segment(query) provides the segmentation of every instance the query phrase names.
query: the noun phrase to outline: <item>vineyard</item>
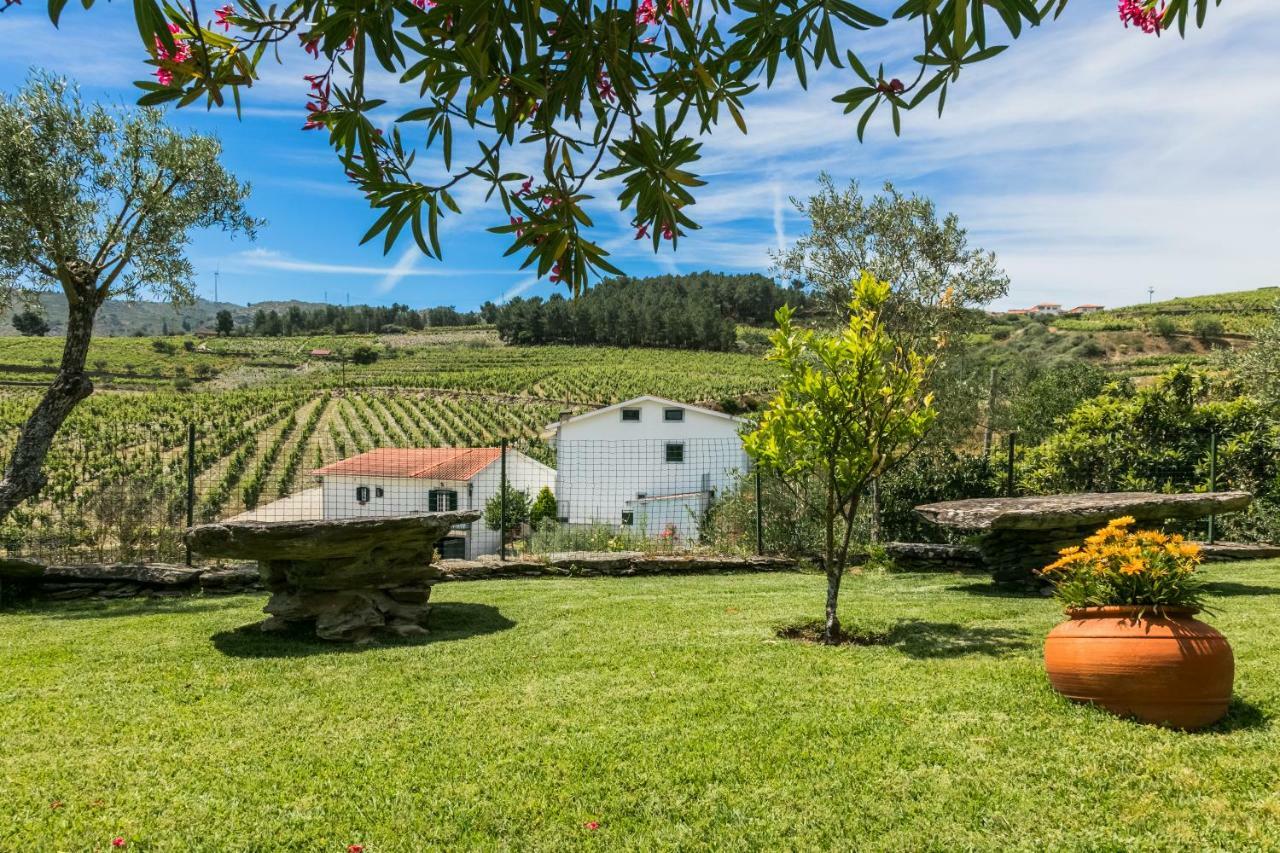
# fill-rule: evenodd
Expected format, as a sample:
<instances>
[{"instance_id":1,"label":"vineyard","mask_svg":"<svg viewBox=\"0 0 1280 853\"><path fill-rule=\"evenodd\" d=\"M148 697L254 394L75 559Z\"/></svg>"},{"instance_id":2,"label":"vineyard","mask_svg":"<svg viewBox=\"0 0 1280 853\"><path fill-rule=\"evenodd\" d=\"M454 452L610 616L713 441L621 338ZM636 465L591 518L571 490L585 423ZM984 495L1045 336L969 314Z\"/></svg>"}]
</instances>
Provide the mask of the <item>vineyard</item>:
<instances>
[{"instance_id":1,"label":"vineyard","mask_svg":"<svg viewBox=\"0 0 1280 853\"><path fill-rule=\"evenodd\" d=\"M646 393L692 402L732 404L773 387L772 368L756 355L561 347L509 348L470 329L459 333L371 337L207 340L185 348L181 339L115 339L96 342L90 362L105 360L107 376L94 377L100 389L73 412L51 452L46 469L50 481L39 498L17 509L0 527L0 538L9 553L69 561L182 557L180 535L187 517L188 427L194 427L194 516L197 522L233 516L315 486L315 468L377 447L486 446L505 438L522 441L532 454L548 462L550 455L537 441L538 433L563 410L579 411ZM18 429L40 395L27 372L16 382L0 364L0 452L7 457ZM0 361L27 371L56 350L57 339L0 340ZM307 356L311 349L361 346L377 346L379 359L368 366ZM213 364L220 375L180 389L172 380L194 375L199 363ZM133 373L123 382L111 370L128 360ZM226 373L254 381L225 382Z\"/></svg>"}]
</instances>

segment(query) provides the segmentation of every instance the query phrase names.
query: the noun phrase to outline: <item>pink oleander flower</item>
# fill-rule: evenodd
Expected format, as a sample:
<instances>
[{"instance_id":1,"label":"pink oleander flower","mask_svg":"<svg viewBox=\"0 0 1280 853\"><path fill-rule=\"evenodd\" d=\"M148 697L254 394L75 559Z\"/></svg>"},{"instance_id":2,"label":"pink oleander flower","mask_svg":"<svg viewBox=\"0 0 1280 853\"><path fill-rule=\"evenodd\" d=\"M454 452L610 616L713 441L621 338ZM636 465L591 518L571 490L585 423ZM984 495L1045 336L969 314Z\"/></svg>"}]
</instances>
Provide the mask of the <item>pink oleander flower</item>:
<instances>
[{"instance_id":1,"label":"pink oleander flower","mask_svg":"<svg viewBox=\"0 0 1280 853\"><path fill-rule=\"evenodd\" d=\"M521 185L517 195L519 197L524 197L530 195L534 178L530 175Z\"/></svg>"},{"instance_id":2,"label":"pink oleander flower","mask_svg":"<svg viewBox=\"0 0 1280 853\"><path fill-rule=\"evenodd\" d=\"M354 48L357 35L357 31L353 30L344 43L344 50L350 50Z\"/></svg>"},{"instance_id":3,"label":"pink oleander flower","mask_svg":"<svg viewBox=\"0 0 1280 853\"><path fill-rule=\"evenodd\" d=\"M319 38L308 40L306 35L298 34L304 48L305 52L315 58L319 58Z\"/></svg>"},{"instance_id":4,"label":"pink oleander flower","mask_svg":"<svg viewBox=\"0 0 1280 853\"><path fill-rule=\"evenodd\" d=\"M1119 0L1118 7L1119 16L1126 29L1132 24L1145 33L1159 35L1162 28L1162 19L1166 9L1166 4L1162 1L1157 8L1151 0Z\"/></svg>"},{"instance_id":5,"label":"pink oleander flower","mask_svg":"<svg viewBox=\"0 0 1280 853\"><path fill-rule=\"evenodd\" d=\"M602 100L612 103L616 98L616 94L611 84L609 77L605 74L601 73L597 82L598 94Z\"/></svg>"},{"instance_id":6,"label":"pink oleander flower","mask_svg":"<svg viewBox=\"0 0 1280 853\"><path fill-rule=\"evenodd\" d=\"M561 265L558 260L553 266L550 272L549 280L553 283L558 283L562 281Z\"/></svg>"},{"instance_id":7,"label":"pink oleander flower","mask_svg":"<svg viewBox=\"0 0 1280 853\"><path fill-rule=\"evenodd\" d=\"M664 240L672 240L675 235L674 227L669 223L663 223L661 227L661 235Z\"/></svg>"},{"instance_id":8,"label":"pink oleander flower","mask_svg":"<svg viewBox=\"0 0 1280 853\"><path fill-rule=\"evenodd\" d=\"M235 13L234 7L229 4L217 9L214 12L215 17L214 26L221 26L225 31L229 31L231 24L228 18Z\"/></svg>"},{"instance_id":9,"label":"pink oleander flower","mask_svg":"<svg viewBox=\"0 0 1280 853\"><path fill-rule=\"evenodd\" d=\"M435 7L438 4L433 0L413 0L414 5L421 10L428 10Z\"/></svg>"},{"instance_id":10,"label":"pink oleander flower","mask_svg":"<svg viewBox=\"0 0 1280 853\"><path fill-rule=\"evenodd\" d=\"M190 48L186 43L180 40L175 40L175 51L171 54L157 36L154 40L156 55L159 60L181 63L190 58ZM172 70L163 67L156 70L155 76L160 84L166 86L172 85L174 79ZM181 27L171 22L167 26L171 34L177 36L181 31Z\"/></svg>"},{"instance_id":11,"label":"pink oleander flower","mask_svg":"<svg viewBox=\"0 0 1280 853\"><path fill-rule=\"evenodd\" d=\"M517 238L522 238L525 230L523 227L524 221L523 217L518 217L512 216L508 218L511 225L516 226L515 231Z\"/></svg>"},{"instance_id":12,"label":"pink oleander flower","mask_svg":"<svg viewBox=\"0 0 1280 853\"><path fill-rule=\"evenodd\" d=\"M648 224L643 224L637 227L634 239L639 240L646 238L648 235Z\"/></svg>"},{"instance_id":13,"label":"pink oleander flower","mask_svg":"<svg viewBox=\"0 0 1280 853\"><path fill-rule=\"evenodd\" d=\"M642 26L646 26L658 22L658 13L653 0L642 0L637 7L636 16L636 23Z\"/></svg>"}]
</instances>

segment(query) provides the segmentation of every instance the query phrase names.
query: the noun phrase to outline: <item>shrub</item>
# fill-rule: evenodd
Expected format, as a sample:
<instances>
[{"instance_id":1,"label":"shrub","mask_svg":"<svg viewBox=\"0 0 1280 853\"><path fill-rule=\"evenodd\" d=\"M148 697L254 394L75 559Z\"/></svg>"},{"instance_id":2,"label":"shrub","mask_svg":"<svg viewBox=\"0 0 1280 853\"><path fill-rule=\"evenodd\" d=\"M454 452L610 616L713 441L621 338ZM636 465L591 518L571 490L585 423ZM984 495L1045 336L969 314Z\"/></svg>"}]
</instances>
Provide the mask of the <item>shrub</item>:
<instances>
[{"instance_id":1,"label":"shrub","mask_svg":"<svg viewBox=\"0 0 1280 853\"><path fill-rule=\"evenodd\" d=\"M372 347L367 345L362 345L356 347L351 354L350 359L353 363L361 365L366 365L375 363L379 357L378 351Z\"/></svg>"},{"instance_id":2,"label":"shrub","mask_svg":"<svg viewBox=\"0 0 1280 853\"><path fill-rule=\"evenodd\" d=\"M1115 519L1086 539L1083 545L1063 549L1060 558L1043 569L1040 574L1053 583L1056 596L1068 608L1126 605L1150 607L1158 614L1166 607L1199 607L1203 606L1204 585L1195 571L1201 557L1199 547L1177 535L1167 535L1155 530L1129 531L1135 520L1127 516Z\"/></svg>"},{"instance_id":3,"label":"shrub","mask_svg":"<svg viewBox=\"0 0 1280 853\"><path fill-rule=\"evenodd\" d=\"M1202 341L1206 342L1219 337L1224 333L1224 327L1222 321L1216 317L1200 315L1194 318L1192 324L1192 333Z\"/></svg>"},{"instance_id":4,"label":"shrub","mask_svg":"<svg viewBox=\"0 0 1280 853\"><path fill-rule=\"evenodd\" d=\"M537 495L529 511L529 523L536 530L548 521L552 523L556 522L558 511L558 505L554 494L549 487L544 486Z\"/></svg>"},{"instance_id":5,"label":"shrub","mask_svg":"<svg viewBox=\"0 0 1280 853\"><path fill-rule=\"evenodd\" d=\"M1167 316L1160 315L1153 318L1149 324L1149 328L1152 333L1164 337L1170 337L1178 332L1177 326L1173 319Z\"/></svg>"},{"instance_id":6,"label":"shrub","mask_svg":"<svg viewBox=\"0 0 1280 853\"><path fill-rule=\"evenodd\" d=\"M162 354L172 355L177 351L173 344L167 341L157 339L152 341L152 347L155 352Z\"/></svg>"}]
</instances>

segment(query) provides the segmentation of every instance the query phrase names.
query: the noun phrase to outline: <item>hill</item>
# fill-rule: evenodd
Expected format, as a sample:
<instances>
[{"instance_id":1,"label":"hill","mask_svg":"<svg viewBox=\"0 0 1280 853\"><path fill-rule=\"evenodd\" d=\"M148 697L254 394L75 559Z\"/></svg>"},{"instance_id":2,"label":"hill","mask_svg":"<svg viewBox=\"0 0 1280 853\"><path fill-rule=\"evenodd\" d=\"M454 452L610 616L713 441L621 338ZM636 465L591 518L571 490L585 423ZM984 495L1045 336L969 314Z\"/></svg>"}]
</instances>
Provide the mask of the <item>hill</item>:
<instances>
[{"instance_id":1,"label":"hill","mask_svg":"<svg viewBox=\"0 0 1280 853\"><path fill-rule=\"evenodd\" d=\"M201 329L212 329L216 315L221 310L230 310L238 326L250 324L257 310L285 312L291 307L309 310L325 307L323 303L292 300L264 301L247 306L198 298L193 304L175 307L172 303L146 300L109 300L100 308L95 329L95 335L111 337L189 332ZM49 323L51 336L64 334L67 314L66 301L60 292L45 292L33 296ZM10 322L11 315L7 313L0 320L0 337L17 335Z\"/></svg>"},{"instance_id":2,"label":"hill","mask_svg":"<svg viewBox=\"0 0 1280 853\"><path fill-rule=\"evenodd\" d=\"M1059 328L1080 331L1109 331L1150 330L1157 326L1159 318L1165 318L1173 331L1190 335L1207 321L1218 321L1224 334L1248 337L1274 317L1280 300L1280 287L1265 287L1260 289L1193 296L1110 309L1086 316L1056 318L1053 323Z\"/></svg>"}]
</instances>

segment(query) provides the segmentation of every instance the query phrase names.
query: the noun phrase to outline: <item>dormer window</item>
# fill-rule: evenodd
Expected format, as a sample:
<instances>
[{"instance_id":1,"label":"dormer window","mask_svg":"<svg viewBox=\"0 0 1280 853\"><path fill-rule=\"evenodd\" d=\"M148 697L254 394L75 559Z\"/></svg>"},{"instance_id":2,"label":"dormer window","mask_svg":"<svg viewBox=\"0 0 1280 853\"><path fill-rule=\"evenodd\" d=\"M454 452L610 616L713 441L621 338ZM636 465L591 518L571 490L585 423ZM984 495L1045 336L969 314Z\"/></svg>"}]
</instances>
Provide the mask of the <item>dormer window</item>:
<instances>
[{"instance_id":1,"label":"dormer window","mask_svg":"<svg viewBox=\"0 0 1280 853\"><path fill-rule=\"evenodd\" d=\"M623 408L621 411L621 420L624 422L639 422L641 419L641 413L639 408Z\"/></svg>"},{"instance_id":2,"label":"dormer window","mask_svg":"<svg viewBox=\"0 0 1280 853\"><path fill-rule=\"evenodd\" d=\"M669 422L682 422L684 419L684 410L680 408L666 408L664 411L664 421Z\"/></svg>"}]
</instances>

